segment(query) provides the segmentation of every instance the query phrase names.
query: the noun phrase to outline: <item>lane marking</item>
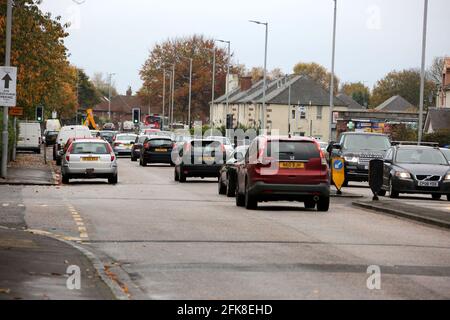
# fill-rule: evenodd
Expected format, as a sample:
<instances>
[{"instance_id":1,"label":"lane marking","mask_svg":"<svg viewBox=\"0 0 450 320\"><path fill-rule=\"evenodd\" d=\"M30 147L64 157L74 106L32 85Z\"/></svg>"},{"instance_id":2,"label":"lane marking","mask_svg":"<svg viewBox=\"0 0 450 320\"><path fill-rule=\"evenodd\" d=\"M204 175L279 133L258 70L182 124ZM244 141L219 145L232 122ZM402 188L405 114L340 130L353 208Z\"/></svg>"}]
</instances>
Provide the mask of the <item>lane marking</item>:
<instances>
[{"instance_id":1,"label":"lane marking","mask_svg":"<svg viewBox=\"0 0 450 320\"><path fill-rule=\"evenodd\" d=\"M76 210L73 205L67 205L67 207L70 212L75 223L77 227L78 232L80 241L88 241L89 239L87 229L80 214Z\"/></svg>"}]
</instances>

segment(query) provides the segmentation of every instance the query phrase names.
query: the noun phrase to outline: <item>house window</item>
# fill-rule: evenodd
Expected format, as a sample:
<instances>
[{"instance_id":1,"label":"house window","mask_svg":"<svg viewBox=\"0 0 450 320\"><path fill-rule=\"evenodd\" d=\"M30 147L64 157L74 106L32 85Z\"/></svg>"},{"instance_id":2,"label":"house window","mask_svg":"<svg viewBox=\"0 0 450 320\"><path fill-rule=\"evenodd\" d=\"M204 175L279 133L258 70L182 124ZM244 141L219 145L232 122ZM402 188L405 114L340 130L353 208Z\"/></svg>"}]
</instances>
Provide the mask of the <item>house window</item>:
<instances>
[{"instance_id":1,"label":"house window","mask_svg":"<svg viewBox=\"0 0 450 320\"><path fill-rule=\"evenodd\" d=\"M300 114L300 119L306 119L306 108L303 106L299 108Z\"/></svg>"},{"instance_id":2,"label":"house window","mask_svg":"<svg viewBox=\"0 0 450 320\"><path fill-rule=\"evenodd\" d=\"M294 121L296 118L296 114L295 110L291 110L291 117Z\"/></svg>"},{"instance_id":3,"label":"house window","mask_svg":"<svg viewBox=\"0 0 450 320\"><path fill-rule=\"evenodd\" d=\"M317 117L315 118L319 119L323 119L322 118L323 107L321 106L317 106Z\"/></svg>"}]
</instances>

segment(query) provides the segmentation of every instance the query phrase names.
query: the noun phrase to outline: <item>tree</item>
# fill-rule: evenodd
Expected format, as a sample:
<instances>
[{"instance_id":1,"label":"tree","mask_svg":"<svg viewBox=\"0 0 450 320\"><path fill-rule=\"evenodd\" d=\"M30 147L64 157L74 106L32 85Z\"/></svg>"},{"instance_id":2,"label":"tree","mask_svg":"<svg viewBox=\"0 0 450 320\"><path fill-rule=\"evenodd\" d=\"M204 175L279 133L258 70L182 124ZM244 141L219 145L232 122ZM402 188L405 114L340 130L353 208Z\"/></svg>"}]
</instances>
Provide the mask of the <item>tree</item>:
<instances>
[{"instance_id":1,"label":"tree","mask_svg":"<svg viewBox=\"0 0 450 320\"><path fill-rule=\"evenodd\" d=\"M420 94L420 71L416 69L407 69L409 70L393 71L389 73L382 79L377 82L372 92L371 105L374 108L393 96L399 95L415 106L419 106ZM433 97L433 90L435 86L433 82L427 79L425 83L424 100L425 98L424 105L426 106L430 105L429 97Z\"/></svg>"},{"instance_id":2,"label":"tree","mask_svg":"<svg viewBox=\"0 0 450 320\"><path fill-rule=\"evenodd\" d=\"M431 142L435 142L439 143L440 146L449 146L450 144L450 129L442 129L433 133L427 134L424 135L424 141Z\"/></svg>"},{"instance_id":3,"label":"tree","mask_svg":"<svg viewBox=\"0 0 450 320\"><path fill-rule=\"evenodd\" d=\"M110 84L109 80L109 75L105 75L101 72L97 72L93 74L91 81L96 88L102 96L107 97L109 96ZM114 81L111 81L111 96L113 97L118 95L118 94Z\"/></svg>"},{"instance_id":4,"label":"tree","mask_svg":"<svg viewBox=\"0 0 450 320\"><path fill-rule=\"evenodd\" d=\"M191 120L199 119L206 120L209 114L209 105L212 95L212 72L213 50L215 43L213 39L207 39L200 35L171 39L165 41L154 46L140 71L141 78L144 82L143 86L138 93L145 101L151 102L152 110L162 113L163 69L170 74L172 70L171 64L175 62L175 71L174 114L176 119L186 121L187 117L189 90L189 58L193 58L192 97ZM227 68L227 51L220 47L216 47L215 98L225 94L225 87ZM166 115L170 100L169 91L169 74L166 78L166 107L165 111ZM231 73L240 73L241 69L233 64L230 69Z\"/></svg>"},{"instance_id":5,"label":"tree","mask_svg":"<svg viewBox=\"0 0 450 320\"><path fill-rule=\"evenodd\" d=\"M89 79L85 72L81 69L75 69L78 74L77 80L78 82L78 106L83 109L87 109L87 108L95 106L101 102L101 94L94 85Z\"/></svg>"},{"instance_id":6,"label":"tree","mask_svg":"<svg viewBox=\"0 0 450 320\"><path fill-rule=\"evenodd\" d=\"M417 138L418 133L417 130L410 127L404 124L394 124L396 125L392 125L391 132L391 139L394 141L417 141L418 136Z\"/></svg>"},{"instance_id":7,"label":"tree","mask_svg":"<svg viewBox=\"0 0 450 320\"><path fill-rule=\"evenodd\" d=\"M319 64L314 62L310 63L299 62L295 65L293 70L295 74L303 75L307 76L322 86L325 90L330 91L330 86L331 74L326 68ZM339 85L339 79L335 74L334 79L334 91L335 95L338 91Z\"/></svg>"},{"instance_id":8,"label":"tree","mask_svg":"<svg viewBox=\"0 0 450 320\"><path fill-rule=\"evenodd\" d=\"M445 61L445 57L435 57L431 65L427 71L427 78L432 81L438 86L442 85L443 76L443 72Z\"/></svg>"},{"instance_id":9,"label":"tree","mask_svg":"<svg viewBox=\"0 0 450 320\"><path fill-rule=\"evenodd\" d=\"M18 67L17 91L17 105L24 108L24 118L33 119L36 105L43 105L47 116L54 110L63 116L71 116L76 107L76 74L67 59L67 49L64 44L64 40L68 35L66 31L67 25L60 24L60 17L53 18L49 13L44 14L37 6L42 2L38 0L15 0L13 7L12 47L11 56L11 65ZM0 0L0 56L0 60L4 62L5 52L5 42L6 0Z\"/></svg>"},{"instance_id":10,"label":"tree","mask_svg":"<svg viewBox=\"0 0 450 320\"><path fill-rule=\"evenodd\" d=\"M370 98L370 89L361 82L355 82L351 83L345 83L342 85L341 92L342 92L350 97L361 105L364 106L369 104Z\"/></svg>"}]
</instances>

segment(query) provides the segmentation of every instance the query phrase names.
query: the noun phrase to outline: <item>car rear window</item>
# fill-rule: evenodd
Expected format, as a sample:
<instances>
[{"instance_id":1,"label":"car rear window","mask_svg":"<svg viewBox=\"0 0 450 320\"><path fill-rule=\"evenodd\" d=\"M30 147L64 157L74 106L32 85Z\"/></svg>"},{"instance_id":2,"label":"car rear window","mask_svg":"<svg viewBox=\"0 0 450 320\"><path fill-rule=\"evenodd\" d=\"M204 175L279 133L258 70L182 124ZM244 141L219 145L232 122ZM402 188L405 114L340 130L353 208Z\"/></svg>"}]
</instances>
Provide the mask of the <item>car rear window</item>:
<instances>
[{"instance_id":1,"label":"car rear window","mask_svg":"<svg viewBox=\"0 0 450 320\"><path fill-rule=\"evenodd\" d=\"M104 143L96 143L78 142L80 143L74 142L72 148L71 153L74 154L108 154L110 153L106 144Z\"/></svg>"},{"instance_id":2,"label":"car rear window","mask_svg":"<svg viewBox=\"0 0 450 320\"><path fill-rule=\"evenodd\" d=\"M199 153L215 151L220 150L222 145L219 141L205 140L199 141L201 140L197 140L195 141L191 141L191 145L194 152L199 152Z\"/></svg>"},{"instance_id":3,"label":"car rear window","mask_svg":"<svg viewBox=\"0 0 450 320\"><path fill-rule=\"evenodd\" d=\"M121 141L135 141L136 137L137 136L129 135L120 135L122 136L118 136L117 135L116 140Z\"/></svg>"},{"instance_id":4,"label":"car rear window","mask_svg":"<svg viewBox=\"0 0 450 320\"><path fill-rule=\"evenodd\" d=\"M153 139L148 141L150 145L150 146L155 147L165 146L170 147L172 146L172 141L168 139Z\"/></svg>"},{"instance_id":5,"label":"car rear window","mask_svg":"<svg viewBox=\"0 0 450 320\"><path fill-rule=\"evenodd\" d=\"M278 152L278 160L291 160L306 161L312 158L320 158L320 153L315 143L306 141L277 141L275 142L268 142L267 149L267 156L277 158L277 155L275 153L276 148L275 144L278 144L279 151Z\"/></svg>"}]
</instances>

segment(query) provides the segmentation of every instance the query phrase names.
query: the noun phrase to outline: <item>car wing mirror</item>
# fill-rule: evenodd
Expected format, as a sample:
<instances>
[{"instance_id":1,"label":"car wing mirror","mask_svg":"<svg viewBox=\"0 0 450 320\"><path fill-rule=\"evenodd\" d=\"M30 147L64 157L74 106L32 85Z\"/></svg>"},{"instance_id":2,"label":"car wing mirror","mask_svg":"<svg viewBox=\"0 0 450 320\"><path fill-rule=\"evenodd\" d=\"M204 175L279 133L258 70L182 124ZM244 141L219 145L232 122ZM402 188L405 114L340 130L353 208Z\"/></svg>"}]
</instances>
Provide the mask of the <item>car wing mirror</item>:
<instances>
[{"instance_id":1,"label":"car wing mirror","mask_svg":"<svg viewBox=\"0 0 450 320\"><path fill-rule=\"evenodd\" d=\"M341 150L342 148L343 147L339 144L336 143L332 145L332 149Z\"/></svg>"}]
</instances>

